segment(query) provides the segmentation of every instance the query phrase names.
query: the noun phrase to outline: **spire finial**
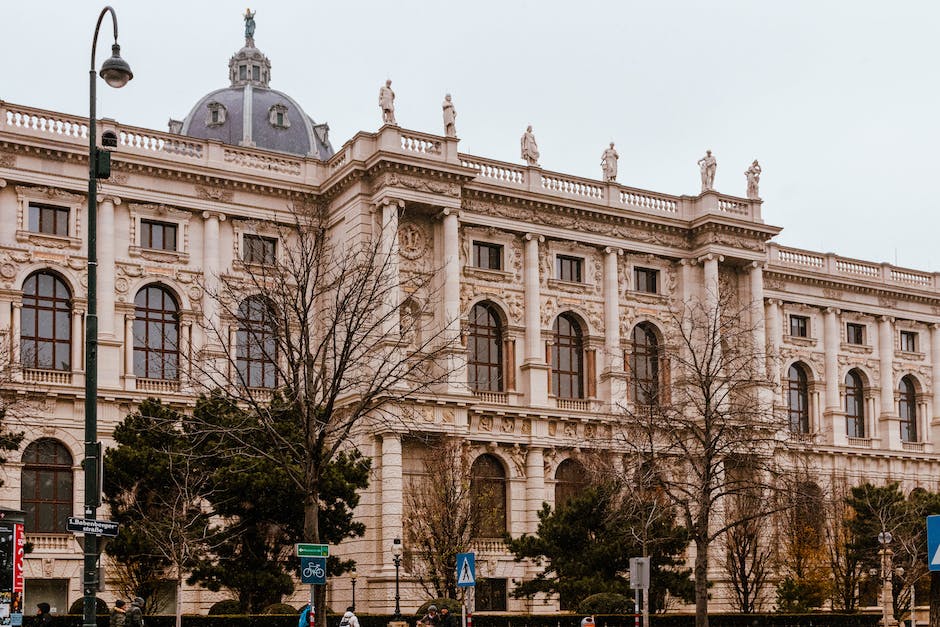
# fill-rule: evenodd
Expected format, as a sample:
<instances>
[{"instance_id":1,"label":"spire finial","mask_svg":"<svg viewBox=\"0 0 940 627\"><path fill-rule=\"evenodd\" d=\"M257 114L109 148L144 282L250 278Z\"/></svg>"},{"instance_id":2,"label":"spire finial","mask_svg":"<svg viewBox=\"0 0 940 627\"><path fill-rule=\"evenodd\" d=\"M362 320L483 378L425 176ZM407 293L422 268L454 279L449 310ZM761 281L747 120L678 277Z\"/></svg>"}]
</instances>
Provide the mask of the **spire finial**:
<instances>
[{"instance_id":1,"label":"spire finial","mask_svg":"<svg viewBox=\"0 0 940 627\"><path fill-rule=\"evenodd\" d=\"M246 47L254 47L254 38L253 40L256 24L254 18L256 12L253 12L247 7L244 15L245 25L245 31Z\"/></svg>"}]
</instances>

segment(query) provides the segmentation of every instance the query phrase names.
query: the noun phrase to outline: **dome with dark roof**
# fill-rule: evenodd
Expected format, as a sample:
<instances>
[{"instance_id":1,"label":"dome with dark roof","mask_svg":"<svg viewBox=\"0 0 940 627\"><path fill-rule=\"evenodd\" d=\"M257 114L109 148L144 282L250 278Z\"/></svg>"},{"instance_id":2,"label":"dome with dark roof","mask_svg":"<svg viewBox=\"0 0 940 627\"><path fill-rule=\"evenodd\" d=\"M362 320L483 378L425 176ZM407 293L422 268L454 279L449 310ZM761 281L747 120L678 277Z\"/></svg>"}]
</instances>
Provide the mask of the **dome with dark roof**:
<instances>
[{"instance_id":1,"label":"dome with dark roof","mask_svg":"<svg viewBox=\"0 0 940 627\"><path fill-rule=\"evenodd\" d=\"M247 27L248 19L246 14L246 45L229 60L230 87L216 90L201 98L182 122L170 120L170 131L191 137L218 140L226 144L253 147L327 160L335 153L328 139L328 124L318 124L306 114L297 102L285 94L269 87L271 64L265 55L255 47L253 14L251 14L251 29Z\"/></svg>"}]
</instances>

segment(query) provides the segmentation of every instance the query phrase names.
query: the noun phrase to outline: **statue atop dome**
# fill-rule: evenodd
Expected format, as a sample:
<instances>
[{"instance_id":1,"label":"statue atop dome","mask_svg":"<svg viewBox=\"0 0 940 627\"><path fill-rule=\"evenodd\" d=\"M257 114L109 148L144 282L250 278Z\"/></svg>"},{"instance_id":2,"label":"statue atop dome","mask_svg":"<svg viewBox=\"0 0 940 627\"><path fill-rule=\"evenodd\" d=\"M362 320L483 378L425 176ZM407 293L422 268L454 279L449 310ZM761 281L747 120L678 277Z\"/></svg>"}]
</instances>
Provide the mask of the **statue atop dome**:
<instances>
[{"instance_id":1,"label":"statue atop dome","mask_svg":"<svg viewBox=\"0 0 940 627\"><path fill-rule=\"evenodd\" d=\"M255 48L254 39L253 39L256 26L255 18L256 11L252 12L249 7L243 16L245 21L245 37L246 41L245 46Z\"/></svg>"}]
</instances>

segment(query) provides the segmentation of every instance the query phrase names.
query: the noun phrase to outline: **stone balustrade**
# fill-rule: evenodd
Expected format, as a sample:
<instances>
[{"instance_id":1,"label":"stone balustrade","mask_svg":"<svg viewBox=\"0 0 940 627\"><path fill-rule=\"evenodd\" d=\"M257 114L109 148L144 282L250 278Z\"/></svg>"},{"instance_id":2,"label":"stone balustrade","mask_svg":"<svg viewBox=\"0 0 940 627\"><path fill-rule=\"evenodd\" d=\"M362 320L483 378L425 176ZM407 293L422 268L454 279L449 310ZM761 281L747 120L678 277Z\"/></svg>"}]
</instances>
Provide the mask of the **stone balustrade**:
<instances>
[{"instance_id":1,"label":"stone balustrade","mask_svg":"<svg viewBox=\"0 0 940 627\"><path fill-rule=\"evenodd\" d=\"M940 289L940 273L932 273L897 267L887 263L876 263L838 256L832 253L821 253L800 249L780 246L771 242L768 246L768 261L771 266L833 275L843 279L870 281L883 285L934 291Z\"/></svg>"}]
</instances>

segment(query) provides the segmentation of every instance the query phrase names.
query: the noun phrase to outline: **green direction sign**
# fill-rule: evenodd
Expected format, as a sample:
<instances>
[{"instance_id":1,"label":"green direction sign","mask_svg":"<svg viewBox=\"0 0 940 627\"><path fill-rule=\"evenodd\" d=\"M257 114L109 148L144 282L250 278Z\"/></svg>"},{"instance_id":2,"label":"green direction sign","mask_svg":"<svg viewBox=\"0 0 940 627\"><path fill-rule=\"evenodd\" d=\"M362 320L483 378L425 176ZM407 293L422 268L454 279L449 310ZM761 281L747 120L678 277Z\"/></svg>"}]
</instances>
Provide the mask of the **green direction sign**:
<instances>
[{"instance_id":1,"label":"green direction sign","mask_svg":"<svg viewBox=\"0 0 940 627\"><path fill-rule=\"evenodd\" d=\"M329 549L327 544L313 544L299 543L295 545L296 551L296 555L299 557L329 557Z\"/></svg>"}]
</instances>

